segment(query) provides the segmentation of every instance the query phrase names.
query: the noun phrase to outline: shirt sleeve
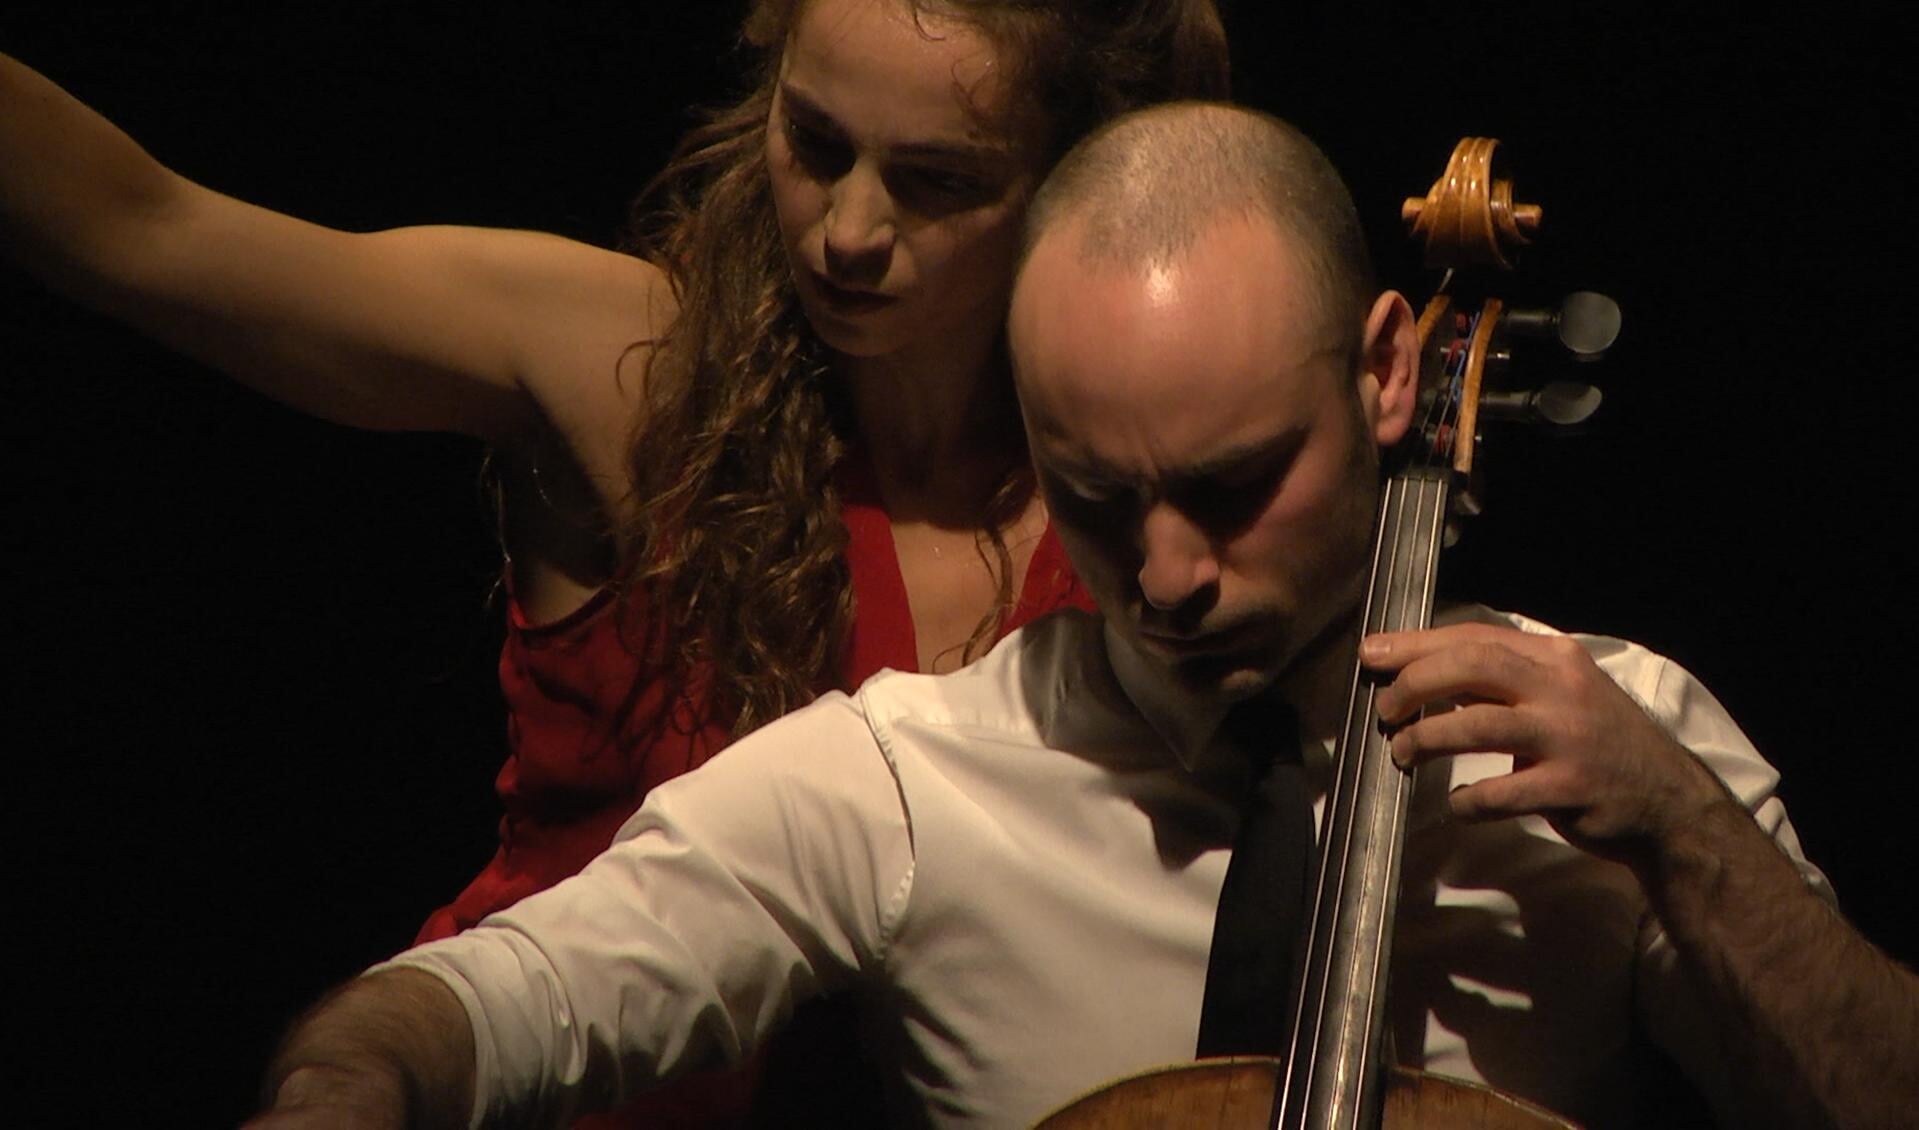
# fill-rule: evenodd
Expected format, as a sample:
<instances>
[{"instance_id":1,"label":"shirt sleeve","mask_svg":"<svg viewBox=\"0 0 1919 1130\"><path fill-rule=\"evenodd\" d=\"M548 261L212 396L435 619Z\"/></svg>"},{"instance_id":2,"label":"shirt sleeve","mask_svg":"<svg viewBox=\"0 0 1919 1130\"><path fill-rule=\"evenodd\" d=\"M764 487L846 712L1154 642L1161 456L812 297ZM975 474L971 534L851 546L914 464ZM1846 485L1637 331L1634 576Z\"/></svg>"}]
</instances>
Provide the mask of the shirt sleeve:
<instances>
[{"instance_id":1,"label":"shirt sleeve","mask_svg":"<svg viewBox=\"0 0 1919 1130\"><path fill-rule=\"evenodd\" d=\"M607 1104L685 1070L740 1059L809 996L847 983L884 961L886 941L911 887L912 853L899 787L856 703L836 693L742 740L697 771L655 790L609 848L579 875L495 915L462 935L416 948L379 967L416 968L439 976L459 998L473 1026L476 1051L475 1126L510 1116L517 1125L562 1123L574 1110Z\"/></svg>"}]
</instances>

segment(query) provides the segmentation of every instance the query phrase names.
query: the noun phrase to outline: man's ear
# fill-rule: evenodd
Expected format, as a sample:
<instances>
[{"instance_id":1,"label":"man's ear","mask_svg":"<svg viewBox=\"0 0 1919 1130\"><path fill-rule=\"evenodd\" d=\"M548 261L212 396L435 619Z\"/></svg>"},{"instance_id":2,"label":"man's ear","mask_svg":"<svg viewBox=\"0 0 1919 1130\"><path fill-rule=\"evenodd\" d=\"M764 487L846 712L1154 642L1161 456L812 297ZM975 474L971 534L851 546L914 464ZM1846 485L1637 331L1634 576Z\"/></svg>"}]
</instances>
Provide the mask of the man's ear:
<instances>
[{"instance_id":1,"label":"man's ear","mask_svg":"<svg viewBox=\"0 0 1919 1130\"><path fill-rule=\"evenodd\" d=\"M1415 318L1407 300L1397 291L1386 291L1377 298L1368 315L1361 342L1359 379L1361 397L1377 443L1383 448L1399 443L1409 429L1418 397L1419 355Z\"/></svg>"}]
</instances>

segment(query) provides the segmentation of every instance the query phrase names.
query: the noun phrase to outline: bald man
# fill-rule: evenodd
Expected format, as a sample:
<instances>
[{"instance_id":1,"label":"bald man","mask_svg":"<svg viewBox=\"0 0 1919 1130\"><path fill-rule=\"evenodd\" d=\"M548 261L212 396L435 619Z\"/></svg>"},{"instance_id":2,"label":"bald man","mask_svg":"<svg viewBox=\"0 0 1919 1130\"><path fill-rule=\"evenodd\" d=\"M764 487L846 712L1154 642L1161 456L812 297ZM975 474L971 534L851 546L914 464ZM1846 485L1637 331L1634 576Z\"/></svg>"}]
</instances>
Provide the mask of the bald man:
<instances>
[{"instance_id":1,"label":"bald man","mask_svg":"<svg viewBox=\"0 0 1919 1130\"><path fill-rule=\"evenodd\" d=\"M1646 1124L1641 1092L1654 1046L1679 1061L1730 1125L1896 1125L1915 1090L1913 980L1856 936L1833 911L1775 796L1776 777L1710 695L1675 664L1622 640L1564 635L1517 616L1465 607L1434 631L1359 640L1355 623L1384 451L1407 434L1416 397L1413 316L1401 295L1375 291L1350 198L1323 156L1288 126L1240 109L1182 105L1124 118L1073 151L1034 200L1009 334L1033 458L1053 519L1102 614L1060 614L1017 633L971 668L950 677L886 674L762 729L689 777L660 789L586 872L459 937L414 950L351 984L299 1025L269 1075L270 1125L557 1121L688 1069L745 1055L810 995L858 993L904 1124L1022 1126L1107 1078L1193 1056L1217 900L1258 751L1243 722L1297 717L1307 781L1322 783L1354 650L1393 680L1378 696L1402 764L1423 767L1413 806L1390 1017L1402 1061L1509 1090L1596 1127ZM1425 705L1467 705L1411 722Z\"/></svg>"}]
</instances>

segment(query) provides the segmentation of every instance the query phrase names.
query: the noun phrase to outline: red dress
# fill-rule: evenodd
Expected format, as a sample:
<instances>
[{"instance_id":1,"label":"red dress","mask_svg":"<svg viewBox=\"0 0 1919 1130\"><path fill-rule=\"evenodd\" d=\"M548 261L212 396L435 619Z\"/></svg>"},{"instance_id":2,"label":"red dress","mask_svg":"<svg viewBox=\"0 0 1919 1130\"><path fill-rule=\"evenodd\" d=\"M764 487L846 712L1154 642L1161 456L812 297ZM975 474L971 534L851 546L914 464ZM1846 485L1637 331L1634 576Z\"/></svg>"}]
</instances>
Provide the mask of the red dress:
<instances>
[{"instance_id":1,"label":"red dress","mask_svg":"<svg viewBox=\"0 0 1919 1130\"><path fill-rule=\"evenodd\" d=\"M647 677L619 636L616 602L604 591L570 615L552 624L532 625L511 600L499 676L507 709L507 758L495 781L503 812L496 855L458 897L428 918L416 941L449 937L489 914L574 874L603 850L653 787L701 765L730 742L729 725L705 710L704 676L697 674L685 688ZM861 460L849 457L838 474L855 613L838 683L849 691L883 668L917 671L917 642L889 523L870 472ZM1056 608L1093 608L1049 524L1032 556L1014 609L1001 628L1002 635ZM736 1120L746 1104L740 1079L732 1074L649 1096L647 1123L655 1125L721 1124Z\"/></svg>"}]
</instances>

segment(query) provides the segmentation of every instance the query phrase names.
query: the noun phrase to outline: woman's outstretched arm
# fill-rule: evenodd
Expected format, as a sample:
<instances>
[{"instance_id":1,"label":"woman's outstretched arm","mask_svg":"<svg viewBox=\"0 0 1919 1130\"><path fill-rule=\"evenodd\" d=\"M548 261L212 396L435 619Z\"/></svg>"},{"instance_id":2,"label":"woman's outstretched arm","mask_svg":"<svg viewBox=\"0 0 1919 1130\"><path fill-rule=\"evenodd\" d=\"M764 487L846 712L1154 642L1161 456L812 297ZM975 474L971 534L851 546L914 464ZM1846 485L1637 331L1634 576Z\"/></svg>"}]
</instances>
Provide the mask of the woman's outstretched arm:
<instances>
[{"instance_id":1,"label":"woman's outstretched arm","mask_svg":"<svg viewBox=\"0 0 1919 1130\"><path fill-rule=\"evenodd\" d=\"M344 233L256 207L199 186L163 166L117 128L30 68L0 55L0 248L49 285L306 412L339 422L369 428L459 431L497 440L513 436L540 410L567 434L610 413L614 369L624 349L665 326L672 315L660 271L631 257L543 234L453 227L412 228L365 234Z\"/></svg>"}]
</instances>

